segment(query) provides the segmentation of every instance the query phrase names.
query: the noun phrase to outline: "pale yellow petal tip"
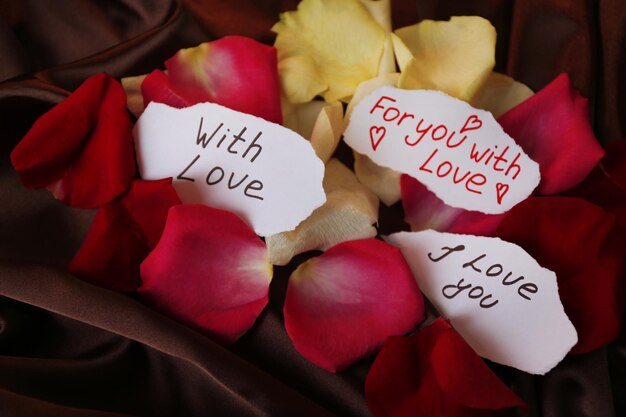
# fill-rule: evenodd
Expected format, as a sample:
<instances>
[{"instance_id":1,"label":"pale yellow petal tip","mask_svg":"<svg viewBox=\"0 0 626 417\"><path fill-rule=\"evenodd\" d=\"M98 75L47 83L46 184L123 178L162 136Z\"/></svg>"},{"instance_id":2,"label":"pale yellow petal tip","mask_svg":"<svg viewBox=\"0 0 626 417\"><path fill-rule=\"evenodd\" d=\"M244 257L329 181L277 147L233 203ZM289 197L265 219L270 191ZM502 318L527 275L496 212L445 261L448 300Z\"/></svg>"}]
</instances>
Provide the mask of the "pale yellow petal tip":
<instances>
[{"instance_id":1,"label":"pale yellow petal tip","mask_svg":"<svg viewBox=\"0 0 626 417\"><path fill-rule=\"evenodd\" d=\"M180 68L184 68L196 81L201 83L209 91L213 91L212 81L209 74L205 68L205 64L209 58L207 58L211 50L211 46L208 41L197 46L179 50L177 54L172 58Z\"/></svg>"},{"instance_id":2,"label":"pale yellow petal tip","mask_svg":"<svg viewBox=\"0 0 626 417\"><path fill-rule=\"evenodd\" d=\"M62 179L60 179L48 185L47 188L54 198L61 201L65 198L65 193L63 190Z\"/></svg>"},{"instance_id":3,"label":"pale yellow petal tip","mask_svg":"<svg viewBox=\"0 0 626 417\"><path fill-rule=\"evenodd\" d=\"M361 4L365 7L372 17L386 32L390 32L392 29L391 0L359 0Z\"/></svg>"},{"instance_id":4,"label":"pale yellow petal tip","mask_svg":"<svg viewBox=\"0 0 626 417\"><path fill-rule=\"evenodd\" d=\"M318 157L325 163L327 162L335 151L337 147L343 131L343 107L341 103L336 102L325 106L320 112L313 127L310 139L312 145Z\"/></svg>"},{"instance_id":5,"label":"pale yellow petal tip","mask_svg":"<svg viewBox=\"0 0 626 417\"><path fill-rule=\"evenodd\" d=\"M314 265L316 258L310 258L299 265L292 273L289 278L289 281L293 283L293 284L297 284L302 281L305 277L312 275L308 273L308 269Z\"/></svg>"},{"instance_id":6,"label":"pale yellow petal tip","mask_svg":"<svg viewBox=\"0 0 626 417\"><path fill-rule=\"evenodd\" d=\"M278 62L278 69L280 78L281 88L285 96L290 103L298 104L308 102L328 90L329 86L322 79L315 63L311 57L304 55L298 55L283 59Z\"/></svg>"},{"instance_id":7,"label":"pale yellow petal tip","mask_svg":"<svg viewBox=\"0 0 626 417\"><path fill-rule=\"evenodd\" d=\"M310 139L313 129L322 109L328 104L324 101L318 100L314 100L303 103L292 103L284 96L281 97L281 102L283 117L283 125L288 128L296 132L305 139Z\"/></svg>"},{"instance_id":8,"label":"pale yellow petal tip","mask_svg":"<svg viewBox=\"0 0 626 417\"><path fill-rule=\"evenodd\" d=\"M377 73L386 37L385 32L358 0L303 0L298 6L298 10L281 14L280 21L271 28L277 33L275 44L278 52L280 76L285 95L291 102L299 103L308 101L320 94L326 101L331 102L348 99L361 81L374 77ZM345 36L346 27L350 29L350 36Z\"/></svg>"},{"instance_id":9,"label":"pale yellow petal tip","mask_svg":"<svg viewBox=\"0 0 626 417\"><path fill-rule=\"evenodd\" d=\"M191 65L198 62L201 62L206 59L206 57L210 50L210 44L207 42L201 44L194 47L180 49L178 52L178 59L183 62Z\"/></svg>"},{"instance_id":10,"label":"pale yellow petal tip","mask_svg":"<svg viewBox=\"0 0 626 417\"><path fill-rule=\"evenodd\" d=\"M374 194L387 206L391 206L401 199L400 177L400 173L389 168L382 167L374 163L371 159L364 155L354 152L354 159L355 157L354 168L355 174L361 184L368 188Z\"/></svg>"},{"instance_id":11,"label":"pale yellow petal tip","mask_svg":"<svg viewBox=\"0 0 626 417\"><path fill-rule=\"evenodd\" d=\"M409 49L399 36L392 32L390 36L392 43L395 57L398 67L402 73L404 72L410 60L413 59L413 55Z\"/></svg>"},{"instance_id":12,"label":"pale yellow petal tip","mask_svg":"<svg viewBox=\"0 0 626 417\"><path fill-rule=\"evenodd\" d=\"M266 263L266 269L268 280L270 283L273 278L274 267L272 263L269 261L269 257L268 260Z\"/></svg>"},{"instance_id":13,"label":"pale yellow petal tip","mask_svg":"<svg viewBox=\"0 0 626 417\"><path fill-rule=\"evenodd\" d=\"M488 78L495 64L495 53L496 33L495 29L488 20L477 16L456 16L447 21L426 20L414 25L399 29L394 32L406 48L402 57L403 61L400 65L403 69L399 84L400 88L411 89L436 89L463 100L469 101ZM410 51L412 58L407 61L406 50Z\"/></svg>"},{"instance_id":14,"label":"pale yellow petal tip","mask_svg":"<svg viewBox=\"0 0 626 417\"><path fill-rule=\"evenodd\" d=\"M328 103L316 100L305 103L297 104L291 103L285 99L281 102L283 113L283 125L288 128L296 132L306 139L310 140L312 146L318 157L324 162L328 161L337 147L343 132L343 106L340 102Z\"/></svg>"},{"instance_id":15,"label":"pale yellow petal tip","mask_svg":"<svg viewBox=\"0 0 626 417\"><path fill-rule=\"evenodd\" d=\"M390 86L397 87L400 77L400 73L386 73L360 83L356 90L352 99L346 109L344 120L344 125L347 126L351 115L356 105L364 98L379 88L385 86Z\"/></svg>"},{"instance_id":16,"label":"pale yellow petal tip","mask_svg":"<svg viewBox=\"0 0 626 417\"><path fill-rule=\"evenodd\" d=\"M504 74L492 72L486 82L474 97L472 98L471 103L474 107L486 110L492 113L495 118L496 118L531 97L534 93L529 87Z\"/></svg>"},{"instance_id":17,"label":"pale yellow petal tip","mask_svg":"<svg viewBox=\"0 0 626 417\"><path fill-rule=\"evenodd\" d=\"M265 238L271 262L277 265L285 265L297 254L316 249L325 250L334 245L344 241L373 237L378 233L374 226L378 218L378 199L362 185L358 183L354 173L334 158L327 163L326 173L324 180L324 187L327 194L327 202L315 211L293 231L275 235Z\"/></svg>"},{"instance_id":18,"label":"pale yellow petal tip","mask_svg":"<svg viewBox=\"0 0 626 417\"><path fill-rule=\"evenodd\" d=\"M136 76L126 77L121 79L122 86L127 96L127 107L132 114L136 117L140 117L144 110L144 102L141 90L141 84L148 74Z\"/></svg>"}]
</instances>

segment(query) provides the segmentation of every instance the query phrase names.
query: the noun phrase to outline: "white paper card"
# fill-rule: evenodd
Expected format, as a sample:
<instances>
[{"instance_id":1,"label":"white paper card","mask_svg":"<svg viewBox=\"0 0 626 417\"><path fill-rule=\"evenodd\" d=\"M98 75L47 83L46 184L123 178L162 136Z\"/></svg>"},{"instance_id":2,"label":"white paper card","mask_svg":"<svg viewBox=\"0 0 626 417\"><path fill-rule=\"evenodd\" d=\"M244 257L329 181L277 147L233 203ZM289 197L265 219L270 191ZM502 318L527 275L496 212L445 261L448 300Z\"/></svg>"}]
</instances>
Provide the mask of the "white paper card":
<instances>
[{"instance_id":1,"label":"white paper card","mask_svg":"<svg viewBox=\"0 0 626 417\"><path fill-rule=\"evenodd\" d=\"M325 165L316 155L310 143L293 131L257 117L235 111L213 103L202 103L181 110L152 101L137 122L134 129L135 148L141 177L148 180L172 177L175 188L183 203L200 203L234 212L251 225L257 234L266 236L293 229L327 200L322 185Z\"/></svg>"},{"instance_id":2,"label":"white paper card","mask_svg":"<svg viewBox=\"0 0 626 417\"><path fill-rule=\"evenodd\" d=\"M419 180L450 206L492 214L503 213L526 198L539 185L540 175L538 164L529 158L511 137L507 135L489 112L473 108L468 104L438 91L426 90L405 90L387 86L378 89L361 101L352 112L344 137L345 142L359 153L366 155L378 164L407 174Z\"/></svg>"},{"instance_id":3,"label":"white paper card","mask_svg":"<svg viewBox=\"0 0 626 417\"><path fill-rule=\"evenodd\" d=\"M419 232L402 232L390 235L385 240L401 249L422 291L442 316L446 317L474 350L482 357L534 374L544 374L559 363L577 341L577 333L564 311L560 300L555 273L540 266L530 255L517 245L494 238L452 234L428 230Z\"/></svg>"}]
</instances>

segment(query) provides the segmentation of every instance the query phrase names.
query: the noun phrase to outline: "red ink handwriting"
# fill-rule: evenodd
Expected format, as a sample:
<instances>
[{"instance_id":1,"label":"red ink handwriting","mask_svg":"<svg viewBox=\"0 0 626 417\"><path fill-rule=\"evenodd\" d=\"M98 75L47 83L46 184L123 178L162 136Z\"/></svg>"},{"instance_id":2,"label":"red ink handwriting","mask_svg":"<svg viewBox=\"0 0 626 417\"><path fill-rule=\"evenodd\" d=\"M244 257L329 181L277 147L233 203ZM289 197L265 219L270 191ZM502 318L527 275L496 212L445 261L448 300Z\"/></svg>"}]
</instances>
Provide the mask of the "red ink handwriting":
<instances>
[{"instance_id":1,"label":"red ink handwriting","mask_svg":"<svg viewBox=\"0 0 626 417\"><path fill-rule=\"evenodd\" d=\"M372 126L369 131L371 143L373 150L376 151L378 146L384 137L386 133L386 128L382 126Z\"/></svg>"}]
</instances>

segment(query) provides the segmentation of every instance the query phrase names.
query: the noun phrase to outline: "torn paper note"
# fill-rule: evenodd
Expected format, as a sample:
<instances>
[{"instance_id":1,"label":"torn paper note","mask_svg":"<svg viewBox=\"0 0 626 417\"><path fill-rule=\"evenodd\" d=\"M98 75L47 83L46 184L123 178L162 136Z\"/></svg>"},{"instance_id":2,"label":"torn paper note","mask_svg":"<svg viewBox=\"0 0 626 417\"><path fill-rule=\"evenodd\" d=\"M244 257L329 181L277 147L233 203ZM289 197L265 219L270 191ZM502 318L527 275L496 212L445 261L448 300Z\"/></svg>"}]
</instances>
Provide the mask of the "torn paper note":
<instances>
[{"instance_id":1,"label":"torn paper note","mask_svg":"<svg viewBox=\"0 0 626 417\"><path fill-rule=\"evenodd\" d=\"M408 174L419 180L450 206L492 214L503 213L528 196L540 182L539 167L502 129L489 112L473 108L464 102L437 91L425 90L404 90L386 86L378 89L364 99L355 107L344 135L344 141L356 151L369 157L377 164Z\"/></svg>"},{"instance_id":2,"label":"torn paper note","mask_svg":"<svg viewBox=\"0 0 626 417\"><path fill-rule=\"evenodd\" d=\"M452 234L429 230L418 232L401 232L390 235L385 240L400 248L411 268L422 291L442 316L446 317L474 350L482 357L534 374L544 374L557 365L577 342L577 333L564 311L559 295L555 273L542 267L527 253L517 245L494 238Z\"/></svg>"},{"instance_id":3,"label":"torn paper note","mask_svg":"<svg viewBox=\"0 0 626 417\"><path fill-rule=\"evenodd\" d=\"M325 165L315 154L310 142L288 129L254 116L238 112L213 103L204 103L181 109L153 102L146 109L135 125L134 134L139 169L142 179L173 178L173 184L183 203L200 203L234 212L250 224L259 235L265 236L292 230L314 210L325 202L325 194L322 185Z\"/></svg>"}]
</instances>

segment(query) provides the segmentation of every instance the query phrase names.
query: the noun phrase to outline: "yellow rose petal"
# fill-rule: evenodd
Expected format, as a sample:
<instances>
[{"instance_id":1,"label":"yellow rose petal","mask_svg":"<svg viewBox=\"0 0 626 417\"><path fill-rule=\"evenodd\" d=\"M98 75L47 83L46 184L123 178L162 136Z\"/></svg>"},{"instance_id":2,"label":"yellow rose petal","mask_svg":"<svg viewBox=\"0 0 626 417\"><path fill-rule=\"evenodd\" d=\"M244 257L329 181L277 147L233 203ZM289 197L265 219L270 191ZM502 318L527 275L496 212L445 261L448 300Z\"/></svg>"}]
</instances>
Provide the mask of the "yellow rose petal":
<instances>
[{"instance_id":1,"label":"yellow rose petal","mask_svg":"<svg viewBox=\"0 0 626 417\"><path fill-rule=\"evenodd\" d=\"M280 21L273 26L272 30L277 33L275 45L278 51L279 71L284 92L291 102L299 103L309 101L320 93L327 102L349 99L360 82L372 78L377 74L385 40L385 32L368 11L358 0L303 0L298 6L298 10L281 14Z\"/></svg>"},{"instance_id":2,"label":"yellow rose petal","mask_svg":"<svg viewBox=\"0 0 626 417\"><path fill-rule=\"evenodd\" d=\"M343 106L340 102L330 103L316 100L300 104L291 104L284 97L282 101L283 119L283 125L299 134L310 141L317 155L322 161L327 162L336 149L342 134L344 125Z\"/></svg>"},{"instance_id":3,"label":"yellow rose petal","mask_svg":"<svg viewBox=\"0 0 626 417\"><path fill-rule=\"evenodd\" d=\"M377 74L382 75L395 72L396 70L396 63L395 63L393 46L391 38L392 25L391 8L391 0L360 0L361 4L366 8L374 19L384 30L386 34L383 50Z\"/></svg>"},{"instance_id":4,"label":"yellow rose petal","mask_svg":"<svg viewBox=\"0 0 626 417\"><path fill-rule=\"evenodd\" d=\"M343 132L343 106L339 101L326 106L321 110L313 128L310 138L311 143L317 155L325 164L330 158L336 149Z\"/></svg>"},{"instance_id":5,"label":"yellow rose petal","mask_svg":"<svg viewBox=\"0 0 626 417\"><path fill-rule=\"evenodd\" d=\"M365 186L381 200L385 205L389 206L399 201L401 197L400 178L400 173L389 168L380 166L376 164L367 156L354 152L354 170L359 182Z\"/></svg>"},{"instance_id":6,"label":"yellow rose petal","mask_svg":"<svg viewBox=\"0 0 626 417\"><path fill-rule=\"evenodd\" d=\"M373 18L387 33L391 32L392 28L391 7L391 0L359 0L360 2L367 10Z\"/></svg>"},{"instance_id":7,"label":"yellow rose petal","mask_svg":"<svg viewBox=\"0 0 626 417\"><path fill-rule=\"evenodd\" d=\"M492 72L487 81L470 102L474 107L486 110L492 113L495 118L499 116L529 98L534 94L530 88L508 76L497 72Z\"/></svg>"},{"instance_id":8,"label":"yellow rose petal","mask_svg":"<svg viewBox=\"0 0 626 417\"><path fill-rule=\"evenodd\" d=\"M366 187L388 206L396 202L400 199L400 174L394 170L384 167L379 166L366 156L354 152L355 163L354 166L355 173L360 183ZM346 127L354 108L362 99L377 89L383 86L396 86L399 79L399 73L392 73L383 75L364 82L360 84L346 110Z\"/></svg>"},{"instance_id":9,"label":"yellow rose petal","mask_svg":"<svg viewBox=\"0 0 626 417\"><path fill-rule=\"evenodd\" d=\"M404 42L394 33L392 33L391 36L395 57L399 68L401 72L404 72L409 62L413 59L413 55Z\"/></svg>"},{"instance_id":10,"label":"yellow rose petal","mask_svg":"<svg viewBox=\"0 0 626 417\"><path fill-rule=\"evenodd\" d=\"M379 88L385 86L397 86L400 77L400 73L387 73L362 82L359 85L355 91L353 96L346 109L345 117L346 127L353 110L356 105L364 98Z\"/></svg>"},{"instance_id":11,"label":"yellow rose petal","mask_svg":"<svg viewBox=\"0 0 626 417\"><path fill-rule=\"evenodd\" d=\"M324 187L327 194L327 202L317 209L293 231L282 233L265 238L271 262L276 265L285 265L297 254L316 249L325 250L334 245L344 241L374 237L377 232L374 226L378 218L378 199L359 183L353 173L336 159L332 159L327 163L324 181Z\"/></svg>"},{"instance_id":12,"label":"yellow rose petal","mask_svg":"<svg viewBox=\"0 0 626 417\"><path fill-rule=\"evenodd\" d=\"M144 75L134 76L122 78L121 81L122 86L126 93L127 97L127 106L129 110L132 114L138 118L144 111L144 102L143 97L141 91L141 85L147 74Z\"/></svg>"},{"instance_id":13,"label":"yellow rose petal","mask_svg":"<svg viewBox=\"0 0 626 417\"><path fill-rule=\"evenodd\" d=\"M283 125L288 128L296 132L306 139L310 139L315 123L321 111L327 104L325 101L317 100L296 104L290 103L286 97L281 97L281 103L283 118Z\"/></svg>"},{"instance_id":14,"label":"yellow rose petal","mask_svg":"<svg viewBox=\"0 0 626 417\"><path fill-rule=\"evenodd\" d=\"M463 100L469 101L488 78L495 64L496 29L485 19L475 16L452 17L450 21L438 21L426 20L414 25L394 31L415 57L407 63L400 79L400 88L411 89L436 89Z\"/></svg>"},{"instance_id":15,"label":"yellow rose petal","mask_svg":"<svg viewBox=\"0 0 626 417\"><path fill-rule=\"evenodd\" d=\"M328 85L320 76L316 63L311 57L304 55L295 55L297 56L286 57L278 62L278 68L281 85L283 92L291 103L304 103L312 100L315 96L319 95L328 90Z\"/></svg>"}]
</instances>

